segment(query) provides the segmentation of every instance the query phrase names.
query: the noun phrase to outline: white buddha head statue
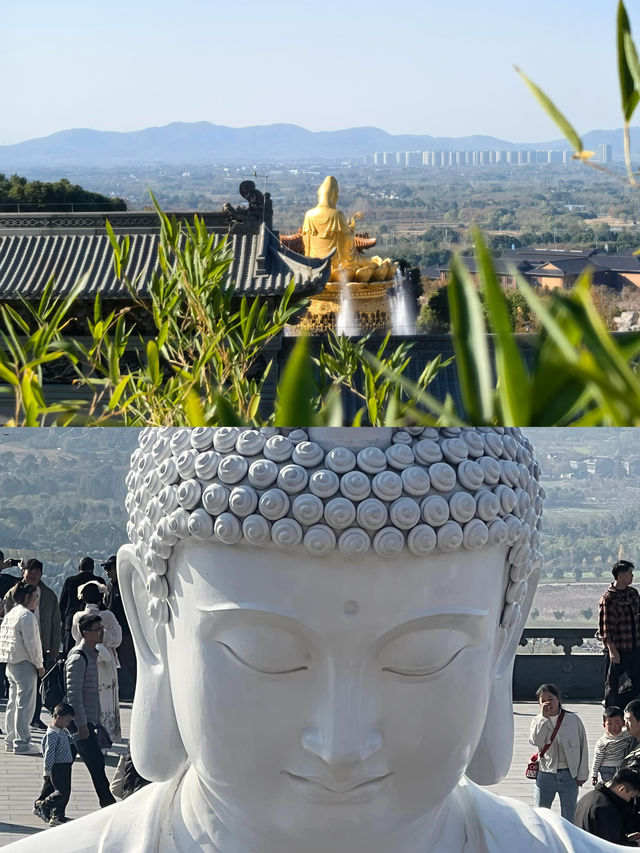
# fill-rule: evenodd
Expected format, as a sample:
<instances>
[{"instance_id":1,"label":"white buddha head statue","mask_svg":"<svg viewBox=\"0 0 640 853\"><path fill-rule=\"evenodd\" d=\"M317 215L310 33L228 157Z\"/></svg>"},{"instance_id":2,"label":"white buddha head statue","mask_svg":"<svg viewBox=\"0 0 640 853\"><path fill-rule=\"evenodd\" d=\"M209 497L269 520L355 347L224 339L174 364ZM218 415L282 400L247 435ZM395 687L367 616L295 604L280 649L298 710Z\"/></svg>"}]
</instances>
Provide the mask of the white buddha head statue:
<instances>
[{"instance_id":1,"label":"white buddha head statue","mask_svg":"<svg viewBox=\"0 0 640 853\"><path fill-rule=\"evenodd\" d=\"M230 833L260 833L283 842L279 849L327 850L338 842L355 851L384 849L379 840L417 829L424 816L442 807L464 774L484 785L498 781L509 767L512 751L511 677L515 652L536 585L541 562L537 550L543 495L530 443L515 429L486 428L326 429L143 429L127 480L130 543L117 554L120 587L139 660L131 739L134 763L143 776L158 781L176 777L190 764L213 810Z\"/></svg>"}]
</instances>

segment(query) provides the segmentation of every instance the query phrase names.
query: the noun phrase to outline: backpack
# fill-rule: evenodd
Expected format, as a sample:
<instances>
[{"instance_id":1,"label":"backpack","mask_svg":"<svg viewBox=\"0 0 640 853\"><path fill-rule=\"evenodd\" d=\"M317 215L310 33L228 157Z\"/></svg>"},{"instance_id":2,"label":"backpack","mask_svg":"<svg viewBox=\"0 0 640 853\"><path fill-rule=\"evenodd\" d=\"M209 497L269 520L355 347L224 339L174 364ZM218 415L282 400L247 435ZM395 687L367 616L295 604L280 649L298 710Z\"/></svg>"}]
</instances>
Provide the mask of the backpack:
<instances>
[{"instance_id":1,"label":"backpack","mask_svg":"<svg viewBox=\"0 0 640 853\"><path fill-rule=\"evenodd\" d=\"M43 706L52 713L55 707L66 699L66 688L65 669L66 663L63 659L55 662L51 668L45 673L41 680L40 691L40 696ZM84 651L80 649L78 651L87 664L87 657Z\"/></svg>"}]
</instances>

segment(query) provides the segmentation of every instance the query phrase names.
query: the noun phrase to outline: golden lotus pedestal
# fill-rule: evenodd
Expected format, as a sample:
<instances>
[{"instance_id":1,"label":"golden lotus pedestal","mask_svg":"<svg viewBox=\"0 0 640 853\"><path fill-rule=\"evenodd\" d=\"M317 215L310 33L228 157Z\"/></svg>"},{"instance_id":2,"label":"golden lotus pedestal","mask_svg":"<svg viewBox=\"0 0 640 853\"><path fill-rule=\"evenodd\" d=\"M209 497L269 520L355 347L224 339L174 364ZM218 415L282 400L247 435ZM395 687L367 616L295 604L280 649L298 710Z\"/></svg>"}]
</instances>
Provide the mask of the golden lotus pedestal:
<instances>
[{"instance_id":1,"label":"golden lotus pedestal","mask_svg":"<svg viewBox=\"0 0 640 853\"><path fill-rule=\"evenodd\" d=\"M394 285L394 279L385 281L364 283L355 281L346 283L330 282L320 294L310 297L310 304L305 314L295 328L294 334L314 334L325 333L331 330L335 331L337 319L340 312L343 286L348 288L349 299L355 322L362 334L377 331L387 332L391 322L386 291Z\"/></svg>"}]
</instances>

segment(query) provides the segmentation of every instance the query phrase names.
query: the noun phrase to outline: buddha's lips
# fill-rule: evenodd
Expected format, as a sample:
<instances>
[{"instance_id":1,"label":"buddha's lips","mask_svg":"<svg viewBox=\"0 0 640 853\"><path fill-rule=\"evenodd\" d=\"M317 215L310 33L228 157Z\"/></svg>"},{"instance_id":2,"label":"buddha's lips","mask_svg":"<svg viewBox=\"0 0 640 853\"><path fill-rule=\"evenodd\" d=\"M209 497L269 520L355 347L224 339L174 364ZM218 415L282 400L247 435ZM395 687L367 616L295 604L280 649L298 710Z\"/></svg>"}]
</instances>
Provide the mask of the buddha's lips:
<instances>
[{"instance_id":1,"label":"buddha's lips","mask_svg":"<svg viewBox=\"0 0 640 853\"><path fill-rule=\"evenodd\" d=\"M348 781L347 783L338 783L334 780L323 777L317 777L303 776L285 771L285 775L290 777L297 782L311 783L316 784L323 788L334 793L347 793L373 783L379 783L391 776L391 772L385 774L381 776Z\"/></svg>"}]
</instances>

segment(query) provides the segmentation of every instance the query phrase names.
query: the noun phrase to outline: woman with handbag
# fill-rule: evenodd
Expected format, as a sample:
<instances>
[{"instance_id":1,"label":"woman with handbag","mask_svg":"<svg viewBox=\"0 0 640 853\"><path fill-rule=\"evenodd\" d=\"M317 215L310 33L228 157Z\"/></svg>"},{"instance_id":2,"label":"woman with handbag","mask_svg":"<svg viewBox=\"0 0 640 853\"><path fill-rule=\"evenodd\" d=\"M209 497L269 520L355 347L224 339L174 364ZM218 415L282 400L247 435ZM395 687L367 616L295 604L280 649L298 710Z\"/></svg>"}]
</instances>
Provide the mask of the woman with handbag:
<instances>
[{"instance_id":1,"label":"woman with handbag","mask_svg":"<svg viewBox=\"0 0 640 853\"><path fill-rule=\"evenodd\" d=\"M39 748L31 743L30 726L36 703L37 677L44 676L43 653L38 623L34 614L39 598L37 588L21 580L14 589L13 597L15 605L4 618L0 630L0 660L6 662L6 675L9 682L9 696L6 711L6 721L7 733L5 737L4 750L15 754L32 755L40 754Z\"/></svg>"},{"instance_id":2,"label":"woman with handbag","mask_svg":"<svg viewBox=\"0 0 640 853\"><path fill-rule=\"evenodd\" d=\"M573 822L579 787L587 780L589 773L588 749L585 729L579 717L574 713L562 708L559 688L552 684L542 684L536 693L541 712L532 720L529 741L539 749L539 771L535 779L534 805L547 808L551 807L556 794L560 795L561 817Z\"/></svg>"}]
</instances>

